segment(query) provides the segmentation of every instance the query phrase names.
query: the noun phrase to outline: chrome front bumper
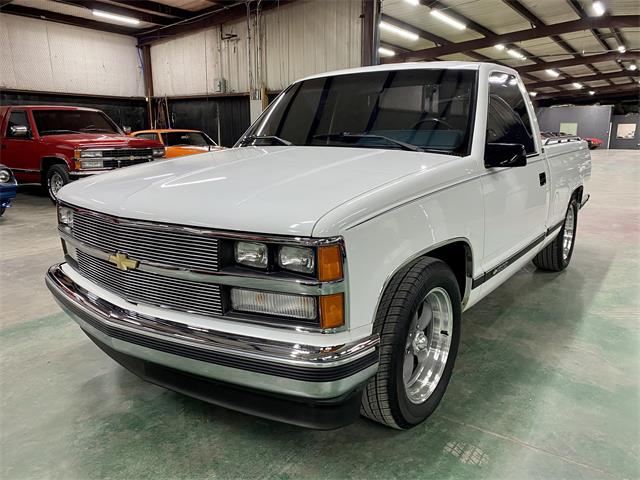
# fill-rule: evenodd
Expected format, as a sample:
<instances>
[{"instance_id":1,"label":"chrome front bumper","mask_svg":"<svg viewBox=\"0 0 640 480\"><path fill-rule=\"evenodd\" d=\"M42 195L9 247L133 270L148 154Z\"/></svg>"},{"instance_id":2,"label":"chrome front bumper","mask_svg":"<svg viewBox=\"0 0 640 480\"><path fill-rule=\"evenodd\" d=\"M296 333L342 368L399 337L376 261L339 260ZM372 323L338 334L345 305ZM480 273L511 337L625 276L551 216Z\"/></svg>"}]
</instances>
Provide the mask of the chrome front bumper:
<instances>
[{"instance_id":1,"label":"chrome front bumper","mask_svg":"<svg viewBox=\"0 0 640 480\"><path fill-rule=\"evenodd\" d=\"M311 400L336 398L349 393L363 385L377 371L379 337L374 335L353 343L328 346L303 345L229 334L148 316L124 309L101 298L74 282L58 264L51 267L46 276L46 284L63 310L73 318L92 339L119 353L148 362L202 377L256 390Z\"/></svg>"}]
</instances>

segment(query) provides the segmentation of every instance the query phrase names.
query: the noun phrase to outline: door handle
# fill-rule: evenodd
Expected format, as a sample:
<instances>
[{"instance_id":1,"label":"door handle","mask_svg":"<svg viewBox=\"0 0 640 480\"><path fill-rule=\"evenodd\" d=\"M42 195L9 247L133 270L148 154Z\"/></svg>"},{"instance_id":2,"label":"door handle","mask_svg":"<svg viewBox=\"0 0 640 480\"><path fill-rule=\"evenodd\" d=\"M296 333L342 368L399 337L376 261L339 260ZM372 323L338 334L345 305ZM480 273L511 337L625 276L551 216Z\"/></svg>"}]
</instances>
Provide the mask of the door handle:
<instances>
[{"instance_id":1,"label":"door handle","mask_svg":"<svg viewBox=\"0 0 640 480\"><path fill-rule=\"evenodd\" d=\"M546 183L546 174L547 173L543 172L539 174L539 178L540 186L544 186Z\"/></svg>"}]
</instances>

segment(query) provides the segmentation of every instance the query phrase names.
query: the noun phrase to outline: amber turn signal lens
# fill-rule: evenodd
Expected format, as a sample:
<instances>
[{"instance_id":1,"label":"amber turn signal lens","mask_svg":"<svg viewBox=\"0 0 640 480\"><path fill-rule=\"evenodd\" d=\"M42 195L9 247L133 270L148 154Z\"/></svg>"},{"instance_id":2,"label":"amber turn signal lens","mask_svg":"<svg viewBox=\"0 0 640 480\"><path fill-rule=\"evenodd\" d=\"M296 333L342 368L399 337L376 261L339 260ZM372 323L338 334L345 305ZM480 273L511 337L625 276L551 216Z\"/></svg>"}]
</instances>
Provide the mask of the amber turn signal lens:
<instances>
[{"instance_id":1,"label":"amber turn signal lens","mask_svg":"<svg viewBox=\"0 0 640 480\"><path fill-rule=\"evenodd\" d=\"M320 303L320 325L322 329L336 328L344 325L344 296L343 292L338 294L328 295L319 297Z\"/></svg>"},{"instance_id":2,"label":"amber turn signal lens","mask_svg":"<svg viewBox=\"0 0 640 480\"><path fill-rule=\"evenodd\" d=\"M343 279L342 260L342 254L340 245L332 245L330 246L323 246L318 249L318 277L320 281L333 281Z\"/></svg>"}]
</instances>

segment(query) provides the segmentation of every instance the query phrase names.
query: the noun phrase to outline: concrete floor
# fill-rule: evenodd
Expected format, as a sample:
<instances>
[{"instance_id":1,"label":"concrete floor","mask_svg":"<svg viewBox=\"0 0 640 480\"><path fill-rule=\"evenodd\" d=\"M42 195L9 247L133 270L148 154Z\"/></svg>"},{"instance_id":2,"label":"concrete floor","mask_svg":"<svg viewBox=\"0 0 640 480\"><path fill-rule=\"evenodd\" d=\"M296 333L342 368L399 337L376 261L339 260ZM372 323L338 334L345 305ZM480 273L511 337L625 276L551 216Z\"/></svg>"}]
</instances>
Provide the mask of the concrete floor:
<instances>
[{"instance_id":1,"label":"concrete floor","mask_svg":"<svg viewBox=\"0 0 640 480\"><path fill-rule=\"evenodd\" d=\"M426 423L408 432L397 432L362 419L347 428L330 432L309 431L225 410L146 384L111 361L56 307L43 283L44 270L62 257L55 229L55 211L48 199L26 188L0 221L1 310L0 477L4 479L37 478L85 479L94 478L160 479L179 478L471 478L475 479L552 478L640 478L640 336L639 331L640 307L640 152L594 151L592 198L580 215L577 244L570 269L560 274L542 273L529 266L464 316L463 342L451 384L439 409Z\"/></svg>"}]
</instances>

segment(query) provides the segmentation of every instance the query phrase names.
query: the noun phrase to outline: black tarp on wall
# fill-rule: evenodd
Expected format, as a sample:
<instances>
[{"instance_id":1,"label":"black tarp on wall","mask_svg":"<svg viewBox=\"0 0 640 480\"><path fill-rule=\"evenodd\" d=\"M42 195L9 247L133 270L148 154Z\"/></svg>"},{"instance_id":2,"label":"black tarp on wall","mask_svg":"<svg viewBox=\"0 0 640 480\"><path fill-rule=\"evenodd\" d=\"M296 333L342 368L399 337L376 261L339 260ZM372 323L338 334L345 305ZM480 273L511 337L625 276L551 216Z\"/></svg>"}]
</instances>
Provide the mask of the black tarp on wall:
<instances>
[{"instance_id":1,"label":"black tarp on wall","mask_svg":"<svg viewBox=\"0 0 640 480\"><path fill-rule=\"evenodd\" d=\"M123 99L102 97L63 95L54 93L41 93L0 91L0 104L5 105L57 105L76 106L99 109L105 112L118 126L130 126L133 131L148 128L146 102L142 99Z\"/></svg>"},{"instance_id":2,"label":"black tarp on wall","mask_svg":"<svg viewBox=\"0 0 640 480\"><path fill-rule=\"evenodd\" d=\"M220 119L220 145L227 147L231 147L250 125L249 96L232 96L228 97L181 99L173 99L169 98L168 102L172 128L200 129L206 132L214 141L218 142L218 114Z\"/></svg>"}]
</instances>

